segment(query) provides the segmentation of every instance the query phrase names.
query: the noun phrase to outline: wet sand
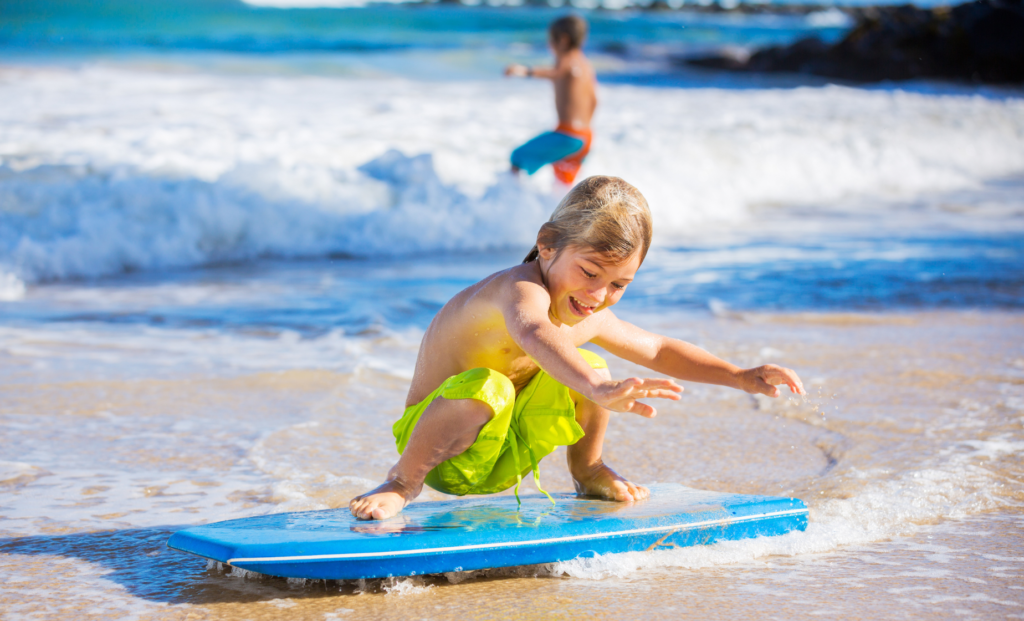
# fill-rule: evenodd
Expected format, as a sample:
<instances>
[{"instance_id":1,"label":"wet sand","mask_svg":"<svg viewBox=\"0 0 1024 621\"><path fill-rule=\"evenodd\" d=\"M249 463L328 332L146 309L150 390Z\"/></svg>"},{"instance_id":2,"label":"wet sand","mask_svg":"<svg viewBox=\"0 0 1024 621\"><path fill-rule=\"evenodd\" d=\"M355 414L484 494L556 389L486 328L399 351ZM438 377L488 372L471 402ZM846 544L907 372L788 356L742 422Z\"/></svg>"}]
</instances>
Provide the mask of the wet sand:
<instances>
[{"instance_id":1,"label":"wet sand","mask_svg":"<svg viewBox=\"0 0 1024 621\"><path fill-rule=\"evenodd\" d=\"M9 347L0 359L0 421L6 431L0 443L0 608L6 618L274 619L392 618L437 619L590 617L602 619L669 618L700 614L734 618L953 618L1024 618L1024 316L997 312L927 312L878 314L728 314L631 318L748 366L771 360L799 370L811 394L807 400L757 398L714 387L688 385L684 400L663 406L654 421L616 414L610 426L606 458L616 469L641 482L675 482L710 490L799 496L811 507L811 525L805 533L700 548L618 556L487 572L358 583L288 581L234 571L165 548L166 537L182 526L269 512L337 507L384 475L394 456L389 430L408 381L399 374L363 368L348 372L314 369L215 375L203 373L150 374L126 364L119 376L98 377L88 364L41 368L41 351ZM541 463L547 489L571 489L562 451ZM626 363L610 360L616 377L634 372ZM51 340L44 347L72 358L65 347ZM415 356L415 344L407 344L399 356ZM366 348L396 347L367 340Z\"/></svg>"}]
</instances>

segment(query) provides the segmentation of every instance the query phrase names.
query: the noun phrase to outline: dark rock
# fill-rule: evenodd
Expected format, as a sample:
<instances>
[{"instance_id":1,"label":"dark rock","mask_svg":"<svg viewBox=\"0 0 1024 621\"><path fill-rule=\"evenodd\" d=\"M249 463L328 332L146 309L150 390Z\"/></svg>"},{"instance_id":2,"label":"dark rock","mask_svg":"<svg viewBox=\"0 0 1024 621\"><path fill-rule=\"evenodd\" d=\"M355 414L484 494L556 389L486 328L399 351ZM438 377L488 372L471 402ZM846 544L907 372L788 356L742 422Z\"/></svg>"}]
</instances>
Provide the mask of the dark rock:
<instances>
[{"instance_id":1,"label":"dark rock","mask_svg":"<svg viewBox=\"0 0 1024 621\"><path fill-rule=\"evenodd\" d=\"M686 59L687 64L700 67L735 71L801 73L859 82L935 78L998 83L1024 83L1024 0L978 0L951 8L945 7L923 9L911 6L873 7L850 10L858 23L841 41L831 46L816 39L804 39L791 45L761 49L745 60L725 55Z\"/></svg>"}]
</instances>

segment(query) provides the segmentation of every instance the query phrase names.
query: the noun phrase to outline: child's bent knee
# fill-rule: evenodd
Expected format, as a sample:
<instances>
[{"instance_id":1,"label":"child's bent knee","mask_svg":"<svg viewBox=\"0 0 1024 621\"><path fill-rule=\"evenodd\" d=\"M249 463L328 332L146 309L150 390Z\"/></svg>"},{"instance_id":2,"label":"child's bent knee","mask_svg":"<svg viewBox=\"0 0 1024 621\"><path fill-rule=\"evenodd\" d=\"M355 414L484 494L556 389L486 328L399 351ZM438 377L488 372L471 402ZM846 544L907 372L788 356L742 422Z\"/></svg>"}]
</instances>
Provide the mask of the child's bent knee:
<instances>
[{"instance_id":1,"label":"child's bent knee","mask_svg":"<svg viewBox=\"0 0 1024 621\"><path fill-rule=\"evenodd\" d=\"M440 396L448 400L469 400L483 405L490 410L488 420L494 416L510 410L515 401L516 393L514 386L507 376L489 368L475 368L464 372L450 379L442 391Z\"/></svg>"},{"instance_id":2,"label":"child's bent knee","mask_svg":"<svg viewBox=\"0 0 1024 621\"><path fill-rule=\"evenodd\" d=\"M492 407L487 403L478 399L469 397L471 398L445 399L446 403L451 407L458 416L466 419L475 425L483 425L490 421L496 414Z\"/></svg>"}]
</instances>

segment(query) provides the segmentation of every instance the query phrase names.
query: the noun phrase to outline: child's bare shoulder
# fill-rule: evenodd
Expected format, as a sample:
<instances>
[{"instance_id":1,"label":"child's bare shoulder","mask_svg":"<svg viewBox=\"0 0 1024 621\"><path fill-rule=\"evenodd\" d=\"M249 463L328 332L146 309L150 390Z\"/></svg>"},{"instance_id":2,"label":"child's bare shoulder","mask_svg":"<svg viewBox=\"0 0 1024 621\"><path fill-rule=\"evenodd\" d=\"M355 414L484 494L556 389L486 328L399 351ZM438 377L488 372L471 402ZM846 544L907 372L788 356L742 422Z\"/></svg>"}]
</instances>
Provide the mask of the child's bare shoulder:
<instances>
[{"instance_id":1,"label":"child's bare shoulder","mask_svg":"<svg viewBox=\"0 0 1024 621\"><path fill-rule=\"evenodd\" d=\"M576 78L588 78L594 75L594 71L590 62L581 50L575 50L573 53L565 55L561 60L559 64L561 69L569 74L569 76Z\"/></svg>"},{"instance_id":2,"label":"child's bare shoulder","mask_svg":"<svg viewBox=\"0 0 1024 621\"><path fill-rule=\"evenodd\" d=\"M525 263L501 272L501 278L494 283L496 298L504 302L513 304L526 300L539 299L550 300L550 295L544 284L542 276L536 263Z\"/></svg>"},{"instance_id":3,"label":"child's bare shoulder","mask_svg":"<svg viewBox=\"0 0 1024 621\"><path fill-rule=\"evenodd\" d=\"M550 297L535 264L522 264L490 275L454 297L451 301L460 306L473 305L489 305L499 307L515 304L520 300L541 297Z\"/></svg>"}]
</instances>

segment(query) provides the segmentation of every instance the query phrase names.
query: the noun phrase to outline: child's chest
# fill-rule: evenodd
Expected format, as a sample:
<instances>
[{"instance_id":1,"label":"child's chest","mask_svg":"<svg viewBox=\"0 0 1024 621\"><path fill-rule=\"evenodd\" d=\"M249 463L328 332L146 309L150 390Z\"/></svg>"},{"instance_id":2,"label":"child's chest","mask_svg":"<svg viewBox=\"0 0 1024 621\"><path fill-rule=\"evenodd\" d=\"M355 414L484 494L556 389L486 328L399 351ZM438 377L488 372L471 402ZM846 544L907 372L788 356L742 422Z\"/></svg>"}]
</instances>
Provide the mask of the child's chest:
<instances>
[{"instance_id":1,"label":"child's chest","mask_svg":"<svg viewBox=\"0 0 1024 621\"><path fill-rule=\"evenodd\" d=\"M501 373L511 380L518 393L541 369L534 361L512 338L507 331L498 328L493 330L483 329L473 334L473 347L468 349L472 352L465 358L461 366L465 369L482 367L492 369ZM577 327L563 326L563 334L578 347L589 341L588 332Z\"/></svg>"}]
</instances>

